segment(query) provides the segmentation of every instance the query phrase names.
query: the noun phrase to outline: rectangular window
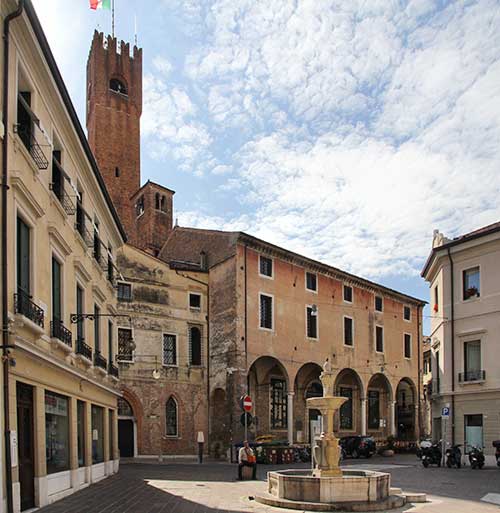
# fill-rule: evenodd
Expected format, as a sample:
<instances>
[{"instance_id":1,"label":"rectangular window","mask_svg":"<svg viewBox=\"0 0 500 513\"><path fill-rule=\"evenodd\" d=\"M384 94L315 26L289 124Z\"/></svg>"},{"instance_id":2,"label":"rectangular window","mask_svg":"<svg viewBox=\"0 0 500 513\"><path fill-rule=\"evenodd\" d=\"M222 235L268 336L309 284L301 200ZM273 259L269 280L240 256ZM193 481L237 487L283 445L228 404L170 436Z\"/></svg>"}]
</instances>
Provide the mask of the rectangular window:
<instances>
[{"instance_id":1,"label":"rectangular window","mask_svg":"<svg viewBox=\"0 0 500 513\"><path fill-rule=\"evenodd\" d=\"M31 92L27 91L20 91L18 94L17 117L17 133L27 149L31 151L34 129L34 123L31 108Z\"/></svg>"},{"instance_id":2,"label":"rectangular window","mask_svg":"<svg viewBox=\"0 0 500 513\"><path fill-rule=\"evenodd\" d=\"M270 258L260 255L259 258L259 271L261 276L269 277L273 278L273 260Z\"/></svg>"},{"instance_id":3,"label":"rectangular window","mask_svg":"<svg viewBox=\"0 0 500 513\"><path fill-rule=\"evenodd\" d=\"M76 308L77 312L76 313L80 315L84 313L84 292L82 288L77 284L76 291ZM81 318L77 323L77 339L84 341L85 331L84 333L85 321Z\"/></svg>"},{"instance_id":4,"label":"rectangular window","mask_svg":"<svg viewBox=\"0 0 500 513\"><path fill-rule=\"evenodd\" d=\"M353 346L353 319L348 317L344 317L344 344L348 346Z\"/></svg>"},{"instance_id":5,"label":"rectangular window","mask_svg":"<svg viewBox=\"0 0 500 513\"><path fill-rule=\"evenodd\" d=\"M368 393L368 429L380 429L380 395L379 391L369 390Z\"/></svg>"},{"instance_id":6,"label":"rectangular window","mask_svg":"<svg viewBox=\"0 0 500 513\"><path fill-rule=\"evenodd\" d=\"M263 328L273 330L273 298L264 294L260 294L260 327Z\"/></svg>"},{"instance_id":7,"label":"rectangular window","mask_svg":"<svg viewBox=\"0 0 500 513\"><path fill-rule=\"evenodd\" d=\"M479 267L475 267L463 271L463 299L466 300L476 297L480 297L480 272Z\"/></svg>"},{"instance_id":8,"label":"rectangular window","mask_svg":"<svg viewBox=\"0 0 500 513\"><path fill-rule=\"evenodd\" d=\"M353 301L353 290L351 286L345 285L343 287L343 298L345 302L352 303Z\"/></svg>"},{"instance_id":9,"label":"rectangular window","mask_svg":"<svg viewBox=\"0 0 500 513\"><path fill-rule=\"evenodd\" d=\"M100 328L100 310L99 306L95 304L94 307L94 347L95 351L101 352Z\"/></svg>"},{"instance_id":10,"label":"rectangular window","mask_svg":"<svg viewBox=\"0 0 500 513\"><path fill-rule=\"evenodd\" d=\"M120 282L119 282L117 286L117 299L120 301L126 301L130 302L132 299L132 288L131 284Z\"/></svg>"},{"instance_id":11,"label":"rectangular window","mask_svg":"<svg viewBox=\"0 0 500 513\"><path fill-rule=\"evenodd\" d=\"M31 254L30 241L30 228L19 216L17 219L17 289L18 293L24 294L29 296L31 292L30 281Z\"/></svg>"},{"instance_id":12,"label":"rectangular window","mask_svg":"<svg viewBox=\"0 0 500 513\"><path fill-rule=\"evenodd\" d=\"M379 296L375 296L375 310L379 312L382 312L383 310L383 297Z\"/></svg>"},{"instance_id":13,"label":"rectangular window","mask_svg":"<svg viewBox=\"0 0 500 513\"><path fill-rule=\"evenodd\" d=\"M46 445L46 455L47 473L51 474L67 470L69 469L69 453L70 449L69 440L69 431L68 398L51 392L45 391L45 423Z\"/></svg>"},{"instance_id":14,"label":"rectangular window","mask_svg":"<svg viewBox=\"0 0 500 513\"><path fill-rule=\"evenodd\" d=\"M55 324L61 322L62 318L62 286L61 279L62 275L61 270L61 265L55 257L52 257L52 319Z\"/></svg>"},{"instance_id":15,"label":"rectangular window","mask_svg":"<svg viewBox=\"0 0 500 513\"><path fill-rule=\"evenodd\" d=\"M405 358L411 358L411 335L409 334L404 334L404 354Z\"/></svg>"},{"instance_id":16,"label":"rectangular window","mask_svg":"<svg viewBox=\"0 0 500 513\"><path fill-rule=\"evenodd\" d=\"M481 358L481 343L479 339L474 341L469 341L464 343L464 381L476 381L482 379Z\"/></svg>"},{"instance_id":17,"label":"rectangular window","mask_svg":"<svg viewBox=\"0 0 500 513\"><path fill-rule=\"evenodd\" d=\"M168 366L177 366L177 339L176 335L170 334L163 334L163 365Z\"/></svg>"},{"instance_id":18,"label":"rectangular window","mask_svg":"<svg viewBox=\"0 0 500 513\"><path fill-rule=\"evenodd\" d=\"M433 308L434 312L438 312L439 310L439 293L438 286L437 284L434 288L434 304Z\"/></svg>"},{"instance_id":19,"label":"rectangular window","mask_svg":"<svg viewBox=\"0 0 500 513\"><path fill-rule=\"evenodd\" d=\"M307 290L316 292L317 290L317 275L316 273L306 272L306 288Z\"/></svg>"},{"instance_id":20,"label":"rectangular window","mask_svg":"<svg viewBox=\"0 0 500 513\"><path fill-rule=\"evenodd\" d=\"M383 327L381 326L376 326L376 351L382 353L384 350L384 340Z\"/></svg>"},{"instance_id":21,"label":"rectangular window","mask_svg":"<svg viewBox=\"0 0 500 513\"><path fill-rule=\"evenodd\" d=\"M318 339L318 314L317 309L312 309L314 308L308 306L306 311L307 319L307 337L309 338Z\"/></svg>"},{"instance_id":22,"label":"rectangular window","mask_svg":"<svg viewBox=\"0 0 500 513\"><path fill-rule=\"evenodd\" d=\"M464 449L467 454L473 447L482 449L484 445L483 430L483 414L474 414L472 415L464 415L464 428L465 432L464 435L465 445Z\"/></svg>"},{"instance_id":23,"label":"rectangular window","mask_svg":"<svg viewBox=\"0 0 500 513\"><path fill-rule=\"evenodd\" d=\"M411 321L411 308L408 306L404 306L404 320L409 321Z\"/></svg>"},{"instance_id":24,"label":"rectangular window","mask_svg":"<svg viewBox=\"0 0 500 513\"><path fill-rule=\"evenodd\" d=\"M340 387L339 394L341 397L345 397L349 399L340 407L340 429L353 430L353 392L352 388L344 387Z\"/></svg>"},{"instance_id":25,"label":"rectangular window","mask_svg":"<svg viewBox=\"0 0 500 513\"><path fill-rule=\"evenodd\" d=\"M132 338L132 330L129 328L118 328L118 351L117 360L124 362L133 362L133 352L131 348Z\"/></svg>"},{"instance_id":26,"label":"rectangular window","mask_svg":"<svg viewBox=\"0 0 500 513\"><path fill-rule=\"evenodd\" d=\"M85 403L79 400L77 402L77 439L78 461L78 466L81 467L85 466L85 456L84 458L85 450Z\"/></svg>"},{"instance_id":27,"label":"rectangular window","mask_svg":"<svg viewBox=\"0 0 500 513\"><path fill-rule=\"evenodd\" d=\"M93 405L91 407L91 418L92 440L92 463L95 464L100 463L104 461L104 408Z\"/></svg>"},{"instance_id":28,"label":"rectangular window","mask_svg":"<svg viewBox=\"0 0 500 513\"><path fill-rule=\"evenodd\" d=\"M271 425L271 429L287 429L287 400L286 381L279 379L271 379L271 386L270 390L271 396L270 407Z\"/></svg>"},{"instance_id":29,"label":"rectangular window","mask_svg":"<svg viewBox=\"0 0 500 513\"><path fill-rule=\"evenodd\" d=\"M201 327L195 326L189 327L189 360L191 366L202 366L202 334Z\"/></svg>"},{"instance_id":30,"label":"rectangular window","mask_svg":"<svg viewBox=\"0 0 500 513\"><path fill-rule=\"evenodd\" d=\"M201 308L201 294L195 293L189 293L189 306L191 309L200 310Z\"/></svg>"}]
</instances>

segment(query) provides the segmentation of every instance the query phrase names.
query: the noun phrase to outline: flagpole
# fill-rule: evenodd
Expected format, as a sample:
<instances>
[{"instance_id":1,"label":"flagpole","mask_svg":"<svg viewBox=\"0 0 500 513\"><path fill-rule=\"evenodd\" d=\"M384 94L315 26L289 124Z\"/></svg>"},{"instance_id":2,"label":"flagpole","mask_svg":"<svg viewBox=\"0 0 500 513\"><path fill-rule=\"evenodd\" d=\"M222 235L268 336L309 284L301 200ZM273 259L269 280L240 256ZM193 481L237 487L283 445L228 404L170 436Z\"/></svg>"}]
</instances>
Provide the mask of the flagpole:
<instances>
[{"instance_id":1,"label":"flagpole","mask_svg":"<svg viewBox=\"0 0 500 513\"><path fill-rule=\"evenodd\" d=\"M115 4L114 0L112 0L112 37L114 38L115 20Z\"/></svg>"}]
</instances>

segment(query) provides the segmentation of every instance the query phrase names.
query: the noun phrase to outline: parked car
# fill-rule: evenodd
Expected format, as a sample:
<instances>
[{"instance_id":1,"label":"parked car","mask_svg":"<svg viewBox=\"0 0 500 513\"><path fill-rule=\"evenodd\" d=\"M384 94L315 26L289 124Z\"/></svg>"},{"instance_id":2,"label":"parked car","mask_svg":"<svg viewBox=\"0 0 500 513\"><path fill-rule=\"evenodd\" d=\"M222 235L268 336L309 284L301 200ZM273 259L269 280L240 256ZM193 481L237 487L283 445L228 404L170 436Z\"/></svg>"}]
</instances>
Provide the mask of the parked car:
<instances>
[{"instance_id":1,"label":"parked car","mask_svg":"<svg viewBox=\"0 0 500 513\"><path fill-rule=\"evenodd\" d=\"M340 444L342 448L342 456L345 457L349 456L353 458L358 458L361 456L368 458L376 453L376 445L374 439L369 436L364 436L356 435L354 436L348 436L340 438Z\"/></svg>"}]
</instances>

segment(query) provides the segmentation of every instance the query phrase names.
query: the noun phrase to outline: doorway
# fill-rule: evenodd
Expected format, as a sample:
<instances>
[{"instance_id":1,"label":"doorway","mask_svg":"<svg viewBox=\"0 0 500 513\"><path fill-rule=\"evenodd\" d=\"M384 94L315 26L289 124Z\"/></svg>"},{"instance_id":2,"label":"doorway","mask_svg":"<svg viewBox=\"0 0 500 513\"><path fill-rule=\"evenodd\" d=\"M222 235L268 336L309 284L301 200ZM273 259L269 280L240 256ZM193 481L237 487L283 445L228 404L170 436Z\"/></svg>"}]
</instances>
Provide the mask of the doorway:
<instances>
[{"instance_id":1,"label":"doorway","mask_svg":"<svg viewBox=\"0 0 500 513\"><path fill-rule=\"evenodd\" d=\"M120 457L134 457L134 425L133 420L129 419L118 419L118 440L120 455Z\"/></svg>"},{"instance_id":2,"label":"doorway","mask_svg":"<svg viewBox=\"0 0 500 513\"><path fill-rule=\"evenodd\" d=\"M21 508L22 511L31 508L35 507L34 494L34 466L33 401L33 387L17 381L16 388L17 410L18 453L18 460Z\"/></svg>"}]
</instances>

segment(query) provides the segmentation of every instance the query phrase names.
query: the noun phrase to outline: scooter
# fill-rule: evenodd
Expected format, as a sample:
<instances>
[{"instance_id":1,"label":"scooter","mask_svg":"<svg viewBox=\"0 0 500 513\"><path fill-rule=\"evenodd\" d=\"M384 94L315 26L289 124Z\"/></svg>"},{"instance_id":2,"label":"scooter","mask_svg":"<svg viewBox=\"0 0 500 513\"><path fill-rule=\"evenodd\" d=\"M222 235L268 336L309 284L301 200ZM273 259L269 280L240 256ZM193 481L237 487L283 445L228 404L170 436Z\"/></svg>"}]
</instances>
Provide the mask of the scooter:
<instances>
[{"instance_id":1,"label":"scooter","mask_svg":"<svg viewBox=\"0 0 500 513\"><path fill-rule=\"evenodd\" d=\"M430 447L428 446L421 446L421 458L423 466L427 469L429 465L437 465L439 468L441 465L442 454L441 447L441 441L436 443L432 443Z\"/></svg>"},{"instance_id":2,"label":"scooter","mask_svg":"<svg viewBox=\"0 0 500 513\"><path fill-rule=\"evenodd\" d=\"M495 446L496 452L495 450L495 455L497 466L500 467L500 440L496 440L495 442L494 440L492 444L494 448Z\"/></svg>"},{"instance_id":3,"label":"scooter","mask_svg":"<svg viewBox=\"0 0 500 513\"><path fill-rule=\"evenodd\" d=\"M448 468L452 468L454 465L457 469L461 468L461 460L462 454L460 448L462 444L457 444L446 450L446 464Z\"/></svg>"},{"instance_id":4,"label":"scooter","mask_svg":"<svg viewBox=\"0 0 500 513\"><path fill-rule=\"evenodd\" d=\"M481 448L473 446L472 446L469 452L469 461L472 469L482 469L485 463L485 459L484 454Z\"/></svg>"},{"instance_id":5,"label":"scooter","mask_svg":"<svg viewBox=\"0 0 500 513\"><path fill-rule=\"evenodd\" d=\"M431 440L429 439L424 439L419 442L416 452L416 456L420 459L422 458L423 450L426 449L430 448L433 444Z\"/></svg>"}]
</instances>

